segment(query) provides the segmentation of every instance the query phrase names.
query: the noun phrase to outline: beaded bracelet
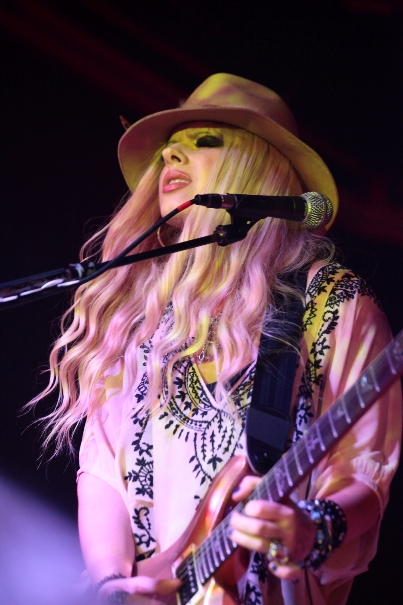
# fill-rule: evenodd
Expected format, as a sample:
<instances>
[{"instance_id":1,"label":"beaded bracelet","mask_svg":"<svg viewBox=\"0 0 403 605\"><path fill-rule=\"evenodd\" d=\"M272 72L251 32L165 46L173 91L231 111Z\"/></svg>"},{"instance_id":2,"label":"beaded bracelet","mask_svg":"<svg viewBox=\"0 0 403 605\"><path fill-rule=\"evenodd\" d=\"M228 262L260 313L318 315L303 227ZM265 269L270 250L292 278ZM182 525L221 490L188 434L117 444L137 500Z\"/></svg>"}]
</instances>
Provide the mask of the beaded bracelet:
<instances>
[{"instance_id":1,"label":"beaded bracelet","mask_svg":"<svg viewBox=\"0 0 403 605\"><path fill-rule=\"evenodd\" d=\"M304 562L305 566L314 570L318 570L335 549L340 546L345 537L347 529L347 521L343 511L340 506L331 500L316 499L314 500L303 500L298 503L299 508L306 511L315 524L316 532L315 542L312 550Z\"/></svg>"}]
</instances>

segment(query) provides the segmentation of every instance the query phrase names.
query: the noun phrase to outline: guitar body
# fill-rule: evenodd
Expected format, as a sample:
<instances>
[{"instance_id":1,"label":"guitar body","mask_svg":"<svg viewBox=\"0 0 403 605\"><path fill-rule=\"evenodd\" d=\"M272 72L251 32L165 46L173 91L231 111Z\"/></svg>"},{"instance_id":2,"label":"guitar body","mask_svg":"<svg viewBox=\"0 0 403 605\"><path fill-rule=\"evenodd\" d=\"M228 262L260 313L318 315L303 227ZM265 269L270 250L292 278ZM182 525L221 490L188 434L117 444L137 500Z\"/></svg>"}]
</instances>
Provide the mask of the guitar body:
<instances>
[{"instance_id":1,"label":"guitar body","mask_svg":"<svg viewBox=\"0 0 403 605\"><path fill-rule=\"evenodd\" d=\"M137 575L143 575L158 579L174 578L173 567L189 553L193 544L196 548L209 536L214 529L230 511L233 505L232 494L234 490L245 476L252 473L246 459L242 456L237 456L232 458L221 472L215 477L206 495L200 504L191 522L183 534L169 549L154 557L138 562ZM195 605L206 599L206 605L214 604L214 586L218 585L225 590L224 605L235 605L239 603L236 587L237 580L246 572L249 562L250 553L246 549L238 548L222 565L211 580L199 590L188 604ZM178 602L176 594L165 597L159 597L151 602L152 604L163 603L167 605L174 605Z\"/></svg>"}]
</instances>

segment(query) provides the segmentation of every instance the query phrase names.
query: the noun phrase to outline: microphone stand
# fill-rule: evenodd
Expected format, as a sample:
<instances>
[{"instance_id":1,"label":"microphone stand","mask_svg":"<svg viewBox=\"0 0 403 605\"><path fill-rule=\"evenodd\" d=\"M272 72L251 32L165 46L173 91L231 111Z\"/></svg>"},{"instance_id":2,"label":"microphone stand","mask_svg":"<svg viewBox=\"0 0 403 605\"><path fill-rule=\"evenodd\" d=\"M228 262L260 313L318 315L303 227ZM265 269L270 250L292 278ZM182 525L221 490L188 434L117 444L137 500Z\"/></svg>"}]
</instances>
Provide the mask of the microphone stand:
<instances>
[{"instance_id":1,"label":"microphone stand","mask_svg":"<svg viewBox=\"0 0 403 605\"><path fill-rule=\"evenodd\" d=\"M97 264L90 262L71 264L67 269L63 268L0 284L0 309L4 310L29 303L78 286L90 280L93 273L99 275L103 268L108 269L135 263L217 242L218 246L225 246L245 238L248 231L254 222L234 219L232 224L226 225L218 225L213 234L187 241L116 259L116 262L108 261Z\"/></svg>"}]
</instances>

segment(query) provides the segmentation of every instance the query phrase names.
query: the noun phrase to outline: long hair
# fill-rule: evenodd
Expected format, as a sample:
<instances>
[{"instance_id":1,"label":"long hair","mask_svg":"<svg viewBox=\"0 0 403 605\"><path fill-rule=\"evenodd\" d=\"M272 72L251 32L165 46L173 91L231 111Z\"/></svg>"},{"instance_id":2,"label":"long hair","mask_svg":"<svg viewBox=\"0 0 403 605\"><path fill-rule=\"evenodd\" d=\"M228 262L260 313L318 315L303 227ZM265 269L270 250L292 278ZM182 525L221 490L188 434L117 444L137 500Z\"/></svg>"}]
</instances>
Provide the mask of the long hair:
<instances>
[{"instance_id":1,"label":"long hair","mask_svg":"<svg viewBox=\"0 0 403 605\"><path fill-rule=\"evenodd\" d=\"M50 356L50 377L48 386L33 403L58 388L59 396L55 410L45 417L45 447L55 440L56 452L66 443L71 446L71 437L77 424L103 402L105 377L114 368L124 369L127 394L145 368L138 368L137 349L155 333L168 306L172 307L172 320L151 350L147 360L149 387L144 405L152 407L163 390L163 372L169 377L178 358L199 353L207 337L210 322L215 316L217 343L212 347L217 369L216 399L223 403L230 400L228 389L229 379L256 357L261 330L281 337L282 326L276 323L275 295L285 297L303 295L283 279L285 275L317 260L331 260L334 246L327 239L315 235L297 225L276 218L257 221L244 240L226 247L211 245L112 270L77 289L72 306L62 318L61 335L55 343ZM218 161L204 188L204 192L280 195L299 195L304 189L289 161L265 141L243 130L223 126L224 145ZM83 247L81 258L98 258L102 250L102 261L113 258L159 218L158 181L162 166L159 151L134 192L123 207L117 211L108 224ZM217 225L231 222L227 212L193 206L189 211L177 240L182 241L211 234ZM155 236L151 236L135 252L159 246ZM162 359L168 359L165 370ZM171 397L169 388L165 401Z\"/></svg>"}]
</instances>

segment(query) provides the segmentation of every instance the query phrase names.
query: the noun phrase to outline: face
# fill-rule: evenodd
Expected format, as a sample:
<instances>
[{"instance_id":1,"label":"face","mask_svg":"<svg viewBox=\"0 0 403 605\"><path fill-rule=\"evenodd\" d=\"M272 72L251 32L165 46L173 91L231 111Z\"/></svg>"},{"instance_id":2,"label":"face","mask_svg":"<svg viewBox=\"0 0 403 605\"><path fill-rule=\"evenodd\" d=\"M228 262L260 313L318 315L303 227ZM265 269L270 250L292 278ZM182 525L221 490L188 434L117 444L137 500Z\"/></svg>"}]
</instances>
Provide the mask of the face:
<instances>
[{"instance_id":1,"label":"face","mask_svg":"<svg viewBox=\"0 0 403 605\"><path fill-rule=\"evenodd\" d=\"M161 216L164 216L182 203L193 198L200 193L219 157L224 143L223 132L217 125L213 126L207 122L195 123L190 127L176 131L171 137L162 153L162 158L165 164L159 179L159 200ZM182 224L187 209L168 222L177 226Z\"/></svg>"}]
</instances>

